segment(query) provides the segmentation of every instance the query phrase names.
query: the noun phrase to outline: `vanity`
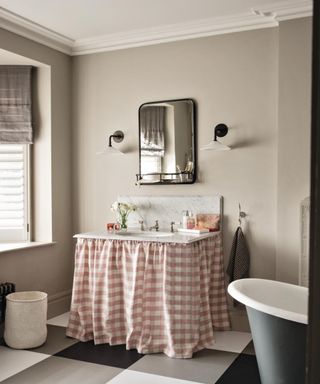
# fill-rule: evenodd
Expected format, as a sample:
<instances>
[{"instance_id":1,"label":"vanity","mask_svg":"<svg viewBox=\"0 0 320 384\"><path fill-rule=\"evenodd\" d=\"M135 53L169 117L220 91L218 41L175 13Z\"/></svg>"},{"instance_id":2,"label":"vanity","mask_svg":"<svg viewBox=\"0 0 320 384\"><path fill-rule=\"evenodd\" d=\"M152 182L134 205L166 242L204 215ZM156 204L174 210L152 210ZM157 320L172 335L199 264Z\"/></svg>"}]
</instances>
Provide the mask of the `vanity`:
<instances>
[{"instance_id":1,"label":"vanity","mask_svg":"<svg viewBox=\"0 0 320 384\"><path fill-rule=\"evenodd\" d=\"M105 230L74 235L77 240L72 298L67 335L83 342L93 340L95 344L107 343L111 345L126 344L126 349L134 349L143 354L164 352L168 357L191 358L194 352L214 345L214 330L222 331L231 329L227 304L222 245L222 196L152 196L119 196L114 204L119 225L127 231L110 233ZM136 176L136 185L164 185L193 184L196 180L195 103L191 98L143 103L139 109L139 172ZM183 234L174 230L181 226L182 215L187 209L195 224L195 217L202 217L205 223L209 223L209 217L218 216L220 223L220 231L201 234ZM109 148L113 139L117 143L122 141L123 133L118 131L109 137ZM151 231L135 230L140 226ZM118 207L126 207L125 213Z\"/></svg>"},{"instance_id":2,"label":"vanity","mask_svg":"<svg viewBox=\"0 0 320 384\"><path fill-rule=\"evenodd\" d=\"M109 343L110 345L125 344L127 349L136 349L143 354L163 352L168 356L178 358L191 358L194 352L214 345L214 330L230 330L230 324L227 306L223 261L221 232L213 232L197 235L184 234L162 231L160 226L160 232L130 230L126 232L110 233L106 231L92 232L75 235L77 242L76 247L73 292L67 335L82 341L94 340L95 344ZM148 205L144 197L135 197L135 203L140 202L140 211ZM184 204L183 197L169 198L177 208L178 202ZM161 199L154 200L155 210ZM166 212L164 216L159 218L159 223L163 223ZM198 199L198 206L206 200ZM198 198L194 198L194 209ZM132 214L132 222L136 218Z\"/></svg>"}]
</instances>

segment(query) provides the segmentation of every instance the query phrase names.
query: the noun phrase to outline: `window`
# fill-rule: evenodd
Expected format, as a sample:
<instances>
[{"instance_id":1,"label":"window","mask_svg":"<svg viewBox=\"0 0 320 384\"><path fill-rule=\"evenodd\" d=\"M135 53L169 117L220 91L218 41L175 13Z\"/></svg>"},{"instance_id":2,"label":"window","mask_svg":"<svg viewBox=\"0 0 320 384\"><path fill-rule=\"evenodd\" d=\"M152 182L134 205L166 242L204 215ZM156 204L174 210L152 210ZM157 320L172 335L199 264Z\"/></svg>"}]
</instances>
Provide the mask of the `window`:
<instances>
[{"instance_id":1,"label":"window","mask_svg":"<svg viewBox=\"0 0 320 384\"><path fill-rule=\"evenodd\" d=\"M28 202L29 196L29 149L28 144L0 144L0 242L21 242L29 240L29 227L28 223L29 213L29 206Z\"/></svg>"},{"instance_id":2,"label":"window","mask_svg":"<svg viewBox=\"0 0 320 384\"><path fill-rule=\"evenodd\" d=\"M141 156L141 174L156 173L161 173L162 165L161 167L161 162L162 158L158 156Z\"/></svg>"}]
</instances>

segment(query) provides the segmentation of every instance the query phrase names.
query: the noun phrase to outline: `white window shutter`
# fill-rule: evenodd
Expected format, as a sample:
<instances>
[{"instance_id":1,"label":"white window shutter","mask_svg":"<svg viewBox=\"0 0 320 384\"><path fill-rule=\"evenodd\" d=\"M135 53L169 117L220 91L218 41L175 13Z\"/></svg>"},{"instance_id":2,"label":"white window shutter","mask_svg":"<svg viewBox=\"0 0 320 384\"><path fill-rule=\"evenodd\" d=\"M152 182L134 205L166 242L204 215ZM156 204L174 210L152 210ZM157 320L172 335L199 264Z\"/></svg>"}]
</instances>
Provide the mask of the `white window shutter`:
<instances>
[{"instance_id":1,"label":"white window shutter","mask_svg":"<svg viewBox=\"0 0 320 384\"><path fill-rule=\"evenodd\" d=\"M28 241L28 235L27 228L28 222L28 149L26 144L0 144L0 242L11 242Z\"/></svg>"}]
</instances>

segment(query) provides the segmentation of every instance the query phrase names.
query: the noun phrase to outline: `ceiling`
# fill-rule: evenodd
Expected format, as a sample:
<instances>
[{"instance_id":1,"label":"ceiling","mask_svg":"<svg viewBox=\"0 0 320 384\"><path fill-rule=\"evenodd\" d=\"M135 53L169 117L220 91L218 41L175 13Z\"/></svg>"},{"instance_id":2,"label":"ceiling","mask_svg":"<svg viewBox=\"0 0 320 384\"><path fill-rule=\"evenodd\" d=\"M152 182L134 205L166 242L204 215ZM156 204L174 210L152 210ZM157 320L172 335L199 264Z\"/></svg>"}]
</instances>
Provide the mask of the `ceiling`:
<instances>
[{"instance_id":1,"label":"ceiling","mask_svg":"<svg viewBox=\"0 0 320 384\"><path fill-rule=\"evenodd\" d=\"M7 29L38 41L45 38L48 45L71 54L81 54L157 43L216 34L276 25L279 20L311 15L312 0L160 0L29 0L0 0L0 27Z\"/></svg>"},{"instance_id":2,"label":"ceiling","mask_svg":"<svg viewBox=\"0 0 320 384\"><path fill-rule=\"evenodd\" d=\"M58 0L0 0L0 6L4 8L72 39L80 39L103 35L153 27L193 21L214 17L226 16L248 12L252 8L264 5L266 0L160 0ZM269 4L277 4L280 0L267 0Z\"/></svg>"}]
</instances>

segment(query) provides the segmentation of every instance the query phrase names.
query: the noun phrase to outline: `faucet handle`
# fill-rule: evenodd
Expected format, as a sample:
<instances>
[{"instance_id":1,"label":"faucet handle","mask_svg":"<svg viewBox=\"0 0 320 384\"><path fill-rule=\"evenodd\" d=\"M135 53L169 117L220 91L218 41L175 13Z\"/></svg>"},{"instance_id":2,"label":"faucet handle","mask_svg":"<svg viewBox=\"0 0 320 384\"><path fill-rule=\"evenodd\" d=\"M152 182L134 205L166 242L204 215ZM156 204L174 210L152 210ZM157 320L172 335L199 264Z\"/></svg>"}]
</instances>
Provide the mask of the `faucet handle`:
<instances>
[{"instance_id":1,"label":"faucet handle","mask_svg":"<svg viewBox=\"0 0 320 384\"><path fill-rule=\"evenodd\" d=\"M170 226L170 232L173 233L174 233L174 228L175 222L172 221L170 224L171 228Z\"/></svg>"},{"instance_id":2,"label":"faucet handle","mask_svg":"<svg viewBox=\"0 0 320 384\"><path fill-rule=\"evenodd\" d=\"M158 233L159 229L159 224L158 220L155 220L155 225L150 227L149 228L149 229L151 232L154 228Z\"/></svg>"},{"instance_id":3,"label":"faucet handle","mask_svg":"<svg viewBox=\"0 0 320 384\"><path fill-rule=\"evenodd\" d=\"M140 230L143 231L145 230L144 225L144 221L142 220L139 221L140 226Z\"/></svg>"}]
</instances>

